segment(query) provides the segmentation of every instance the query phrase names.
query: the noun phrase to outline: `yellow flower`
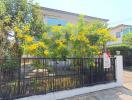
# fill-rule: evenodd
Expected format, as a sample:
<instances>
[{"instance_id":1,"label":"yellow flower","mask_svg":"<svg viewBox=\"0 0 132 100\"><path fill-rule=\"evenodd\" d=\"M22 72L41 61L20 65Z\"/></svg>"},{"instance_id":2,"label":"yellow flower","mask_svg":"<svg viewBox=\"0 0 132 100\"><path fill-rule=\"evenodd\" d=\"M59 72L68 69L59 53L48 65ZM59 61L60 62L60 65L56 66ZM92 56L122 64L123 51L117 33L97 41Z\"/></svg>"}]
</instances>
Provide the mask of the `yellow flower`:
<instances>
[{"instance_id":1,"label":"yellow flower","mask_svg":"<svg viewBox=\"0 0 132 100\"><path fill-rule=\"evenodd\" d=\"M108 29L98 29L97 32L97 34L103 34L107 35L109 33Z\"/></svg>"},{"instance_id":2,"label":"yellow flower","mask_svg":"<svg viewBox=\"0 0 132 100\"><path fill-rule=\"evenodd\" d=\"M80 32L79 35L84 35L84 33L82 32Z\"/></svg>"},{"instance_id":3,"label":"yellow flower","mask_svg":"<svg viewBox=\"0 0 132 100\"><path fill-rule=\"evenodd\" d=\"M81 35L77 35L77 40L81 40Z\"/></svg>"},{"instance_id":4,"label":"yellow flower","mask_svg":"<svg viewBox=\"0 0 132 100\"><path fill-rule=\"evenodd\" d=\"M37 44L33 44L29 46L28 49L29 51L33 51L37 49L38 45Z\"/></svg>"},{"instance_id":5,"label":"yellow flower","mask_svg":"<svg viewBox=\"0 0 132 100\"><path fill-rule=\"evenodd\" d=\"M32 42L34 38L34 37L26 35L25 38L26 41L28 42Z\"/></svg>"},{"instance_id":6,"label":"yellow flower","mask_svg":"<svg viewBox=\"0 0 132 100\"><path fill-rule=\"evenodd\" d=\"M87 44L89 43L89 40L87 39L86 38L84 42Z\"/></svg>"},{"instance_id":7,"label":"yellow flower","mask_svg":"<svg viewBox=\"0 0 132 100\"><path fill-rule=\"evenodd\" d=\"M65 39L61 39L63 40L57 40L55 41L57 45L62 46L65 44Z\"/></svg>"},{"instance_id":8,"label":"yellow flower","mask_svg":"<svg viewBox=\"0 0 132 100\"><path fill-rule=\"evenodd\" d=\"M75 41L76 39L74 35L71 35L70 38L71 41Z\"/></svg>"},{"instance_id":9,"label":"yellow flower","mask_svg":"<svg viewBox=\"0 0 132 100\"><path fill-rule=\"evenodd\" d=\"M40 47L47 48L47 47L44 42L39 41L38 44Z\"/></svg>"},{"instance_id":10,"label":"yellow flower","mask_svg":"<svg viewBox=\"0 0 132 100\"><path fill-rule=\"evenodd\" d=\"M86 42L87 40L86 36L83 34L78 34L77 36L77 40L81 41Z\"/></svg>"},{"instance_id":11,"label":"yellow flower","mask_svg":"<svg viewBox=\"0 0 132 100\"><path fill-rule=\"evenodd\" d=\"M24 28L24 32L30 31L28 30L30 29L29 25L25 25Z\"/></svg>"},{"instance_id":12,"label":"yellow flower","mask_svg":"<svg viewBox=\"0 0 132 100\"><path fill-rule=\"evenodd\" d=\"M55 41L57 45L62 45L62 42L59 40L57 40Z\"/></svg>"},{"instance_id":13,"label":"yellow flower","mask_svg":"<svg viewBox=\"0 0 132 100\"><path fill-rule=\"evenodd\" d=\"M23 38L23 34L22 33L18 33L17 36L19 38Z\"/></svg>"},{"instance_id":14,"label":"yellow flower","mask_svg":"<svg viewBox=\"0 0 132 100\"><path fill-rule=\"evenodd\" d=\"M82 34L81 41L85 41L87 38L83 35Z\"/></svg>"},{"instance_id":15,"label":"yellow flower","mask_svg":"<svg viewBox=\"0 0 132 100\"><path fill-rule=\"evenodd\" d=\"M44 43L40 41L38 43L39 46L43 47L44 45Z\"/></svg>"},{"instance_id":16,"label":"yellow flower","mask_svg":"<svg viewBox=\"0 0 132 100\"><path fill-rule=\"evenodd\" d=\"M15 32L20 33L21 33L21 30L16 26L15 25L14 30Z\"/></svg>"},{"instance_id":17,"label":"yellow flower","mask_svg":"<svg viewBox=\"0 0 132 100\"><path fill-rule=\"evenodd\" d=\"M48 50L45 50L44 52L44 56L48 56L49 54Z\"/></svg>"},{"instance_id":18,"label":"yellow flower","mask_svg":"<svg viewBox=\"0 0 132 100\"><path fill-rule=\"evenodd\" d=\"M62 26L53 26L52 29L53 34L54 33L61 32Z\"/></svg>"},{"instance_id":19,"label":"yellow flower","mask_svg":"<svg viewBox=\"0 0 132 100\"><path fill-rule=\"evenodd\" d=\"M92 49L97 49L97 46L91 46Z\"/></svg>"}]
</instances>

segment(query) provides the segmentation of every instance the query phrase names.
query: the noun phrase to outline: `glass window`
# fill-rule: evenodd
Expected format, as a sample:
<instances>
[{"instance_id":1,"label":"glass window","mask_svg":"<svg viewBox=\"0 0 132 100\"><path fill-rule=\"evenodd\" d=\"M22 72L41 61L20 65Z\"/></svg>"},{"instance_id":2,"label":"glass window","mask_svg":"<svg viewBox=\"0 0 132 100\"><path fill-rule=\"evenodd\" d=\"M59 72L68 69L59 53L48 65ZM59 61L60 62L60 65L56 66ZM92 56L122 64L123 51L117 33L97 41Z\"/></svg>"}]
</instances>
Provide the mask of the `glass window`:
<instances>
[{"instance_id":1,"label":"glass window","mask_svg":"<svg viewBox=\"0 0 132 100\"><path fill-rule=\"evenodd\" d=\"M120 32L117 32L116 34L116 38L120 38L121 36Z\"/></svg>"},{"instance_id":2,"label":"glass window","mask_svg":"<svg viewBox=\"0 0 132 100\"><path fill-rule=\"evenodd\" d=\"M129 28L127 28L123 30L123 34L125 34L129 33Z\"/></svg>"},{"instance_id":3,"label":"glass window","mask_svg":"<svg viewBox=\"0 0 132 100\"><path fill-rule=\"evenodd\" d=\"M47 20L46 21L48 25L54 25L65 26L67 22L66 21L62 19L54 18L47 17Z\"/></svg>"},{"instance_id":4,"label":"glass window","mask_svg":"<svg viewBox=\"0 0 132 100\"><path fill-rule=\"evenodd\" d=\"M132 28L130 28L130 32L132 33Z\"/></svg>"}]
</instances>

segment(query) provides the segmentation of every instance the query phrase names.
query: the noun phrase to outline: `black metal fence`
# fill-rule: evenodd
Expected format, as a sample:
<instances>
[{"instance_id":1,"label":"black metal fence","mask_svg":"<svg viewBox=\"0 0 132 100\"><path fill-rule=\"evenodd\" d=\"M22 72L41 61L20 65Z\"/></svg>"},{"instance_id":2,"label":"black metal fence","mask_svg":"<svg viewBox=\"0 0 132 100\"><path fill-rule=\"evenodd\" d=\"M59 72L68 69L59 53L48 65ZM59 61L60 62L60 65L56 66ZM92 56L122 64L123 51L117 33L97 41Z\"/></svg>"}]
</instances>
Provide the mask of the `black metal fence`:
<instances>
[{"instance_id":1,"label":"black metal fence","mask_svg":"<svg viewBox=\"0 0 132 100\"><path fill-rule=\"evenodd\" d=\"M0 59L0 99L10 99L19 98L27 96L42 94L46 94L46 93L58 91L63 90L67 90L76 88L89 86L99 84L103 84L111 82L116 81L115 70L115 58L111 58L111 67L109 68L104 68L103 65L103 58L68 58L64 59L50 58L22 58L20 59Z\"/></svg>"}]
</instances>

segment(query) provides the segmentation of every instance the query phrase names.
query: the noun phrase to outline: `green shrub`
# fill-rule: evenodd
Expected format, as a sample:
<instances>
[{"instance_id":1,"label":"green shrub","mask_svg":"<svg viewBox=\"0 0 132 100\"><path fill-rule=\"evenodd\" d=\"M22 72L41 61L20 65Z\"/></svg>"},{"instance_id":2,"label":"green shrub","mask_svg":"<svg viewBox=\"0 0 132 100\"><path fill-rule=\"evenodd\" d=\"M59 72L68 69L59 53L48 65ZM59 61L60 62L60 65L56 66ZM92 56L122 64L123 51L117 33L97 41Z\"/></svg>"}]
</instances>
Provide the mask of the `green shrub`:
<instances>
[{"instance_id":1,"label":"green shrub","mask_svg":"<svg viewBox=\"0 0 132 100\"><path fill-rule=\"evenodd\" d=\"M1 60L1 63L0 68L2 68L2 70L9 71L13 71L17 69L18 69L19 65L19 60L15 60L17 59L13 60L9 59L10 60L4 60L4 58L2 62Z\"/></svg>"},{"instance_id":2,"label":"green shrub","mask_svg":"<svg viewBox=\"0 0 132 100\"><path fill-rule=\"evenodd\" d=\"M122 45L118 45L114 46L111 46L107 48L110 50L111 55L116 55L116 51L120 51L120 54L123 55L123 63L124 67L132 66L132 46Z\"/></svg>"},{"instance_id":3,"label":"green shrub","mask_svg":"<svg viewBox=\"0 0 132 100\"><path fill-rule=\"evenodd\" d=\"M4 58L2 61L1 59L0 65L1 73L1 77L2 81L7 80L9 81L7 82L15 80L18 76L18 69L20 69L20 65L19 60L6 59L6 61Z\"/></svg>"}]
</instances>

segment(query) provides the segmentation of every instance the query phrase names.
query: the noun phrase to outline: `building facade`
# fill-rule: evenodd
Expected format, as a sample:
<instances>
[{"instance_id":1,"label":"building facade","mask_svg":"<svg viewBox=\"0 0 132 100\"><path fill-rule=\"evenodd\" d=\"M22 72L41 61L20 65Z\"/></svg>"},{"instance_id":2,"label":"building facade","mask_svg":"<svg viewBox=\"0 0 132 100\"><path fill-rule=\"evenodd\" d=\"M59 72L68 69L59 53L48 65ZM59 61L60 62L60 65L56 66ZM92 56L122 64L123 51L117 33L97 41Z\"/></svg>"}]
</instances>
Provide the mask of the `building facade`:
<instances>
[{"instance_id":1,"label":"building facade","mask_svg":"<svg viewBox=\"0 0 132 100\"><path fill-rule=\"evenodd\" d=\"M113 45L113 44L117 45L122 43L123 37L123 35L128 33L132 32L132 25L127 25L121 24L112 28L110 28L110 33L116 37L117 39L117 41L115 42L109 42L108 45Z\"/></svg>"},{"instance_id":2,"label":"building facade","mask_svg":"<svg viewBox=\"0 0 132 100\"><path fill-rule=\"evenodd\" d=\"M58 10L49 8L42 7L43 12L44 16L44 20L46 24L47 23L49 25L60 25L64 26L68 23L76 24L78 22L79 18L79 14L69 12L65 11ZM98 17L85 16L84 18L86 19L84 20L88 22L94 20L99 20L106 23L108 22L108 19L96 18Z\"/></svg>"}]
</instances>

